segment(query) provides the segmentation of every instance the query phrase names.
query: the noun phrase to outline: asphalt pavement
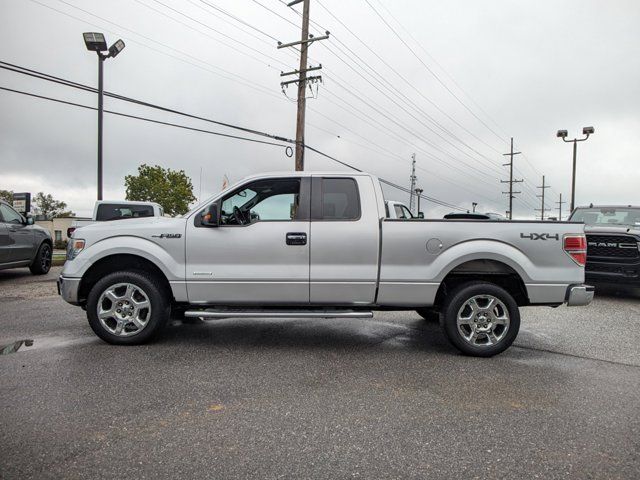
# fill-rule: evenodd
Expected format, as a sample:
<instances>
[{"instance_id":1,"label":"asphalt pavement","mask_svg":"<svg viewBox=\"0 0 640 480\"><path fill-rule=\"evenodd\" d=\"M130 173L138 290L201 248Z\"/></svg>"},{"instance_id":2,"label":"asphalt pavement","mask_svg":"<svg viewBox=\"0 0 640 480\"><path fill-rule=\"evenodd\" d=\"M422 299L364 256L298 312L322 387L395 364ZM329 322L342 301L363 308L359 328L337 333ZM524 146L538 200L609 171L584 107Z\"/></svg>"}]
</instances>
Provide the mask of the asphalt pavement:
<instances>
[{"instance_id":1,"label":"asphalt pavement","mask_svg":"<svg viewBox=\"0 0 640 480\"><path fill-rule=\"evenodd\" d=\"M509 351L490 359L464 357L447 344L436 323L425 322L414 312L379 312L373 320L231 320L188 323L173 321L157 341L140 347L114 347L101 342L91 331L82 310L64 303L54 292L58 267L45 277L33 277L24 269L0 271L0 347L31 338L34 344L0 357L0 478L225 478L508 479L640 479L640 292L600 290L591 307L524 308L521 333Z\"/></svg>"}]
</instances>

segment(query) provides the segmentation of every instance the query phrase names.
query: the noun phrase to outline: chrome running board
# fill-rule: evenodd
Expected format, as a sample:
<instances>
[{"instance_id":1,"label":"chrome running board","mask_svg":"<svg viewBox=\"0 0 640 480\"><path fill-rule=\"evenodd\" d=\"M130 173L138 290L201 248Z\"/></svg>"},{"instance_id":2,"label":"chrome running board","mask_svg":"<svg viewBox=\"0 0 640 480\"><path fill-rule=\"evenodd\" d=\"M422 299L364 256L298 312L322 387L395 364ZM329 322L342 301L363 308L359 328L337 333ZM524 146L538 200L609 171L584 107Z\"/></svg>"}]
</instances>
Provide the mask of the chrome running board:
<instances>
[{"instance_id":1,"label":"chrome running board","mask_svg":"<svg viewBox=\"0 0 640 480\"><path fill-rule=\"evenodd\" d=\"M207 309L203 310L189 310L184 313L184 317L208 319L241 318L373 318L373 311L343 310L307 310L301 309L297 310L293 309L289 310L249 309Z\"/></svg>"}]
</instances>

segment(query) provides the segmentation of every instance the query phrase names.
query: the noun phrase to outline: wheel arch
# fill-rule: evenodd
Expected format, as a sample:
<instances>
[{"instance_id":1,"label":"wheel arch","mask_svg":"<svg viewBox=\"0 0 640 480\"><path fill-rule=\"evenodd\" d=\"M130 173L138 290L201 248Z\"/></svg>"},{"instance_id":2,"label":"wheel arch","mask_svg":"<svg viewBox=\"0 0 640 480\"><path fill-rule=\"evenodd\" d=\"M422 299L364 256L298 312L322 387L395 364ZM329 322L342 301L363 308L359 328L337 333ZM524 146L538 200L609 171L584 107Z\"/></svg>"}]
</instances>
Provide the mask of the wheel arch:
<instances>
[{"instance_id":1,"label":"wheel arch","mask_svg":"<svg viewBox=\"0 0 640 480\"><path fill-rule=\"evenodd\" d=\"M84 304L91 289L99 279L111 273L118 272L133 271L144 272L150 275L160 283L161 287L170 297L173 303L173 295L170 283L166 275L155 263L144 257L134 254L128 254L118 253L103 257L98 260L88 268L82 277L79 287L78 294L80 301Z\"/></svg>"},{"instance_id":2,"label":"wheel arch","mask_svg":"<svg viewBox=\"0 0 640 480\"><path fill-rule=\"evenodd\" d=\"M512 295L518 306L525 306L531 304L530 303L525 283L521 275L513 268L509 265L499 260L484 258L480 258L462 262L450 269L441 282L435 297L434 306L440 308L451 291L463 283L474 282L484 282L494 284L504 289Z\"/></svg>"}]
</instances>

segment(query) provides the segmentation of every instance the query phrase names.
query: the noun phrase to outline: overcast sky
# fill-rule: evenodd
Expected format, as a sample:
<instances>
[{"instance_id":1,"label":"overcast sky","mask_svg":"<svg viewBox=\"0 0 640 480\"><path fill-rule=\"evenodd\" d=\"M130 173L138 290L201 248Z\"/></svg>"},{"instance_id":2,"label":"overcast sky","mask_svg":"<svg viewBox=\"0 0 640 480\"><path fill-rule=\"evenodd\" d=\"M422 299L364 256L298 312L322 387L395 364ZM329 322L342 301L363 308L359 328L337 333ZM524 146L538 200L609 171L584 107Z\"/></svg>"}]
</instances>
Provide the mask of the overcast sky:
<instances>
[{"instance_id":1,"label":"overcast sky","mask_svg":"<svg viewBox=\"0 0 640 480\"><path fill-rule=\"evenodd\" d=\"M516 178L524 178L514 209L517 217L533 217L543 173L548 185L546 207L555 209L558 194L569 200L571 177L571 146L554 137L558 129L568 129L571 137L580 136L583 126L595 126L596 134L578 146L577 203L640 203L640 1L539 1L311 0L311 19L333 38L311 45L310 63L324 65L317 98L308 100L306 143L368 172L408 187L412 152L416 153L418 184L429 195L468 209L474 200L482 211L505 212L508 203L499 180L509 178L504 163L511 135L522 154L515 157ZM105 90L217 120L295 139L295 87L281 93L279 71L297 69L296 51L276 48L276 39L287 42L299 39L299 15L277 0L0 0L0 60L93 86L97 86L97 55L86 51L81 34L85 31L105 32L109 45L121 37L128 46L117 58L105 61ZM96 197L96 112L0 91L0 189L51 193L80 215L89 215ZM233 183L249 174L294 168L284 148L240 141L106 114L104 129L104 186L106 199L124 199L124 178L143 162L186 171L193 181L195 194L205 197L220 190L225 173ZM0 69L0 86L95 106L97 96ZM106 109L237 135L242 132L106 98ZM307 151L306 170L345 170L340 165ZM439 216L451 209L422 203L428 217ZM408 194L385 187L387 199L408 201Z\"/></svg>"}]
</instances>

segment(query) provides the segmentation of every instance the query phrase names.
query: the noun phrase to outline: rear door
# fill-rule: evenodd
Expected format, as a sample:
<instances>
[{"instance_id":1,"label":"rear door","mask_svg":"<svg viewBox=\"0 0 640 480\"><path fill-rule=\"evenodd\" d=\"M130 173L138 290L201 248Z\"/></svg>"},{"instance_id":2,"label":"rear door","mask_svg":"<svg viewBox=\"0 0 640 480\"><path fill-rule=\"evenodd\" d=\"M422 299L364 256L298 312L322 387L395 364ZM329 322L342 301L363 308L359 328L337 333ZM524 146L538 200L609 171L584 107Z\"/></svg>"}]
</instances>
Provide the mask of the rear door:
<instances>
[{"instance_id":1,"label":"rear door","mask_svg":"<svg viewBox=\"0 0 640 480\"><path fill-rule=\"evenodd\" d=\"M374 302L377 278L379 249L379 222L375 191L371 177L357 175L352 177L324 175L313 177L312 184L310 271L310 303L315 304L369 304Z\"/></svg>"}]
</instances>

